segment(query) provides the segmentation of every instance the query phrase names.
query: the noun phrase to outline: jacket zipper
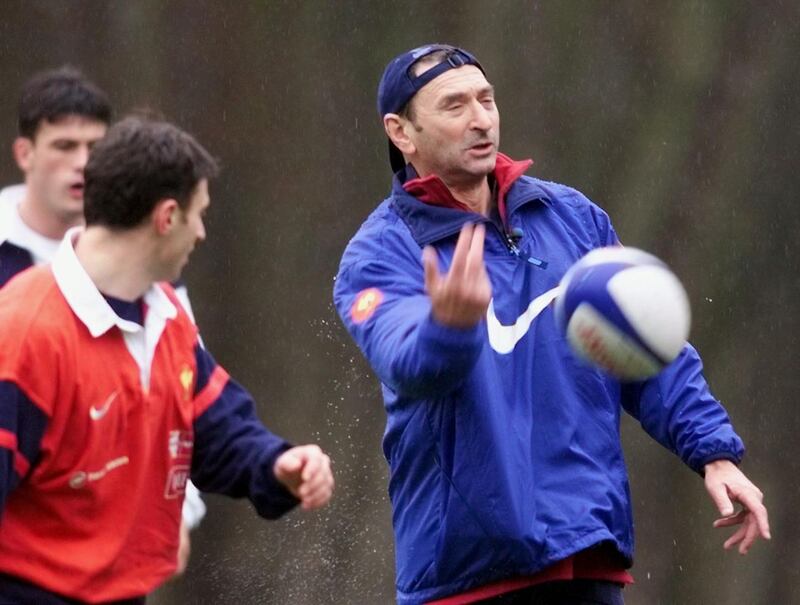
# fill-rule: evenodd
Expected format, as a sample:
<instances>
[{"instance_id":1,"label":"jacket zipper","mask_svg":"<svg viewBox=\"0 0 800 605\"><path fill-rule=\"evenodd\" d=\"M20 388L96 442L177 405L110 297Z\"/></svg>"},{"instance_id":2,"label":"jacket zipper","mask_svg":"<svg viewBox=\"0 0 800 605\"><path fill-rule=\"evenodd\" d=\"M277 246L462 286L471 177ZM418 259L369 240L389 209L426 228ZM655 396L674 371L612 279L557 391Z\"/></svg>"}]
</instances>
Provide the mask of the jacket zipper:
<instances>
[{"instance_id":1,"label":"jacket zipper","mask_svg":"<svg viewBox=\"0 0 800 605\"><path fill-rule=\"evenodd\" d=\"M509 252L513 255L541 269L546 269L548 263L544 260L524 254L517 244L514 237L504 229L501 229L491 221L488 221L497 229L506 245Z\"/></svg>"}]
</instances>

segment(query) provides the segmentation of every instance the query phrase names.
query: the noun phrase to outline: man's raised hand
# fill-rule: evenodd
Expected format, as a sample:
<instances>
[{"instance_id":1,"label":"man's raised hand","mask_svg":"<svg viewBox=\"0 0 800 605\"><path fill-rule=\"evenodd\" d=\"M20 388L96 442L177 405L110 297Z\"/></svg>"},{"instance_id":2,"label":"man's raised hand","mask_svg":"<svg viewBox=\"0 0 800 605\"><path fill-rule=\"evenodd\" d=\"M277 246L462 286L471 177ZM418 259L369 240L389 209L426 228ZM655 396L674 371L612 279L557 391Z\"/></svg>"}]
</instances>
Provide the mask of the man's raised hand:
<instances>
[{"instance_id":1,"label":"man's raised hand","mask_svg":"<svg viewBox=\"0 0 800 605\"><path fill-rule=\"evenodd\" d=\"M431 299L432 313L435 320L444 325L459 328L469 328L474 326L484 317L492 295L491 284L483 260L483 250L485 235L485 227L481 225L464 224L458 239L449 271L444 274L440 273L436 253L433 247L427 246L423 252L423 261L425 272L425 287Z\"/></svg>"}]
</instances>

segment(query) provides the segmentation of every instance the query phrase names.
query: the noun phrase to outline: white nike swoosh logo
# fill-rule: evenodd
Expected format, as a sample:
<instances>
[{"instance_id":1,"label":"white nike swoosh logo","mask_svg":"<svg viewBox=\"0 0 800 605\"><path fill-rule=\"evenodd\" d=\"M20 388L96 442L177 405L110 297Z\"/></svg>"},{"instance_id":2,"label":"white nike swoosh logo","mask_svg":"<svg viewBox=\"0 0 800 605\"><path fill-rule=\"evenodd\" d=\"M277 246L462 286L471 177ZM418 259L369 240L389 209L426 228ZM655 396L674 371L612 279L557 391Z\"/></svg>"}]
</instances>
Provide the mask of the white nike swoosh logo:
<instances>
[{"instance_id":1,"label":"white nike swoosh logo","mask_svg":"<svg viewBox=\"0 0 800 605\"><path fill-rule=\"evenodd\" d=\"M98 408L94 406L90 406L89 413L90 417L93 421L97 421L105 416L110 408L111 405L119 393L115 390L106 400L103 405Z\"/></svg>"},{"instance_id":2,"label":"white nike swoosh logo","mask_svg":"<svg viewBox=\"0 0 800 605\"><path fill-rule=\"evenodd\" d=\"M555 298L559 292L559 287L555 287L533 299L526 310L519 316L514 324L506 326L500 323L494 312L494 300L492 299L487 310L487 322L489 341L492 348L500 354L506 354L511 352L519 341L528 331L533 321Z\"/></svg>"}]
</instances>

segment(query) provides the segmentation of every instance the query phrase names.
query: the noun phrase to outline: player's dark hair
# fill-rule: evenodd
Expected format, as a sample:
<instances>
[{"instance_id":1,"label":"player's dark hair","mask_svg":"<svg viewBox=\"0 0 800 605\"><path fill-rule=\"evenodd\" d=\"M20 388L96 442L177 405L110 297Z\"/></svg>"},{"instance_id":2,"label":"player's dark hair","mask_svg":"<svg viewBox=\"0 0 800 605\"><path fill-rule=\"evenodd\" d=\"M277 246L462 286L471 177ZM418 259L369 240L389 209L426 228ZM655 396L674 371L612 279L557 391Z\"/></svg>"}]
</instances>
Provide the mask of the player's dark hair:
<instances>
[{"instance_id":1,"label":"player's dark hair","mask_svg":"<svg viewBox=\"0 0 800 605\"><path fill-rule=\"evenodd\" d=\"M32 139L43 121L54 122L71 115L76 115L96 120L108 124L111 118L111 105L105 93L75 68L66 66L57 69L40 72L27 81L22 89L18 107L18 131L20 136Z\"/></svg>"},{"instance_id":2,"label":"player's dark hair","mask_svg":"<svg viewBox=\"0 0 800 605\"><path fill-rule=\"evenodd\" d=\"M124 119L111 127L105 137L94 146L85 170L84 212L87 225L103 225L108 227L125 229L138 226L148 216L160 200L174 198L182 209L187 210L193 193L200 180L216 177L219 166L213 157L189 134L167 122L147 119L139 116Z\"/></svg>"}]
</instances>

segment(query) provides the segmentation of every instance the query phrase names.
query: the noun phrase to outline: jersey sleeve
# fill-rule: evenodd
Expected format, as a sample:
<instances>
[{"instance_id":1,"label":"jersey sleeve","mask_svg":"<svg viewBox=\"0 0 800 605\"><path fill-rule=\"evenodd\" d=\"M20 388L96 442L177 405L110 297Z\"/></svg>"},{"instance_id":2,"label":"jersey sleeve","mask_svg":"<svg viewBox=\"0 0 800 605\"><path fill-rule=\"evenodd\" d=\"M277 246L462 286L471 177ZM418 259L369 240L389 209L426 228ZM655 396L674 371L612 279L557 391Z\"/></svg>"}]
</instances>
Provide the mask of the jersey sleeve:
<instances>
[{"instance_id":1,"label":"jersey sleeve","mask_svg":"<svg viewBox=\"0 0 800 605\"><path fill-rule=\"evenodd\" d=\"M195 348L197 367L197 379L194 398L194 421L195 441L191 478L199 490L224 494L235 498L248 497L254 505L259 515L266 518L277 518L295 506L299 502L275 477L273 469L277 457L292 446L287 441L270 432L259 420L252 397L245 389L235 382L199 343Z\"/></svg>"},{"instance_id":2,"label":"jersey sleeve","mask_svg":"<svg viewBox=\"0 0 800 605\"><path fill-rule=\"evenodd\" d=\"M34 404L17 384L8 380L0 380L0 510L4 508L7 497L11 492L28 474L38 459L41 441L47 425L47 416Z\"/></svg>"},{"instance_id":3,"label":"jersey sleeve","mask_svg":"<svg viewBox=\"0 0 800 605\"><path fill-rule=\"evenodd\" d=\"M0 506L4 507L9 494L30 474L38 462L42 440L52 413L52 403L58 396L59 381L53 378L52 369L58 364L54 353L57 349L52 333L46 331L32 332L25 315L12 313L20 305L20 299L10 293L9 286L4 289L0 326ZM33 314L38 305L30 304L24 309Z\"/></svg>"}]
</instances>

